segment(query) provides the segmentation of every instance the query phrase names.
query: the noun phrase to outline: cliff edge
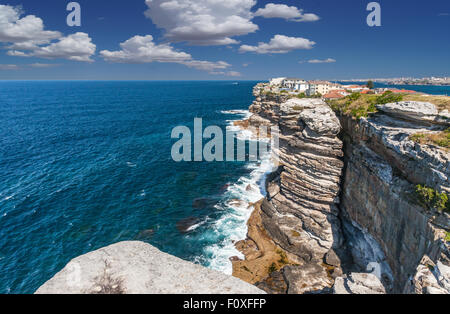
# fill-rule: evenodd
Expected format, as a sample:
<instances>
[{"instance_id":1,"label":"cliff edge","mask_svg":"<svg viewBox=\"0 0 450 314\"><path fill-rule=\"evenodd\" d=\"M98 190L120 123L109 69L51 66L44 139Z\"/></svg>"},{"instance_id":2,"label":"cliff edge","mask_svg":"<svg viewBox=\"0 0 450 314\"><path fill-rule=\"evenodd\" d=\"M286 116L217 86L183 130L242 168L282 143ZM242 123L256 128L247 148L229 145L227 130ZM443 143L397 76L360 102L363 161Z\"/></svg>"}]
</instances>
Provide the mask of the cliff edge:
<instances>
[{"instance_id":1,"label":"cliff edge","mask_svg":"<svg viewBox=\"0 0 450 314\"><path fill-rule=\"evenodd\" d=\"M267 91L267 84L258 84L254 89L255 100L249 108L253 115L243 124L257 127L261 125L278 126L280 130L279 156L281 167L266 180L267 196L255 209L254 218L249 221L249 239L237 246L247 258L243 261L234 260L234 275L252 283L270 293L450 293L449 206L450 155L447 147L441 147L424 138L442 142L447 145L450 122L447 108L427 102L410 101L379 104L371 107L369 115L355 117L320 99L300 99L292 95ZM279 256L278 260L267 259L273 253L266 251L267 247L274 247ZM351 109L352 96L341 100L342 107ZM265 238L263 250L255 239ZM377 96L369 96L371 101L377 102Z\"/></svg>"},{"instance_id":2,"label":"cliff edge","mask_svg":"<svg viewBox=\"0 0 450 314\"><path fill-rule=\"evenodd\" d=\"M180 259L160 251L151 245L141 242L121 242L78 257L73 260L61 271L37 290L35 294L260 294L264 292L256 287L238 279Z\"/></svg>"}]
</instances>

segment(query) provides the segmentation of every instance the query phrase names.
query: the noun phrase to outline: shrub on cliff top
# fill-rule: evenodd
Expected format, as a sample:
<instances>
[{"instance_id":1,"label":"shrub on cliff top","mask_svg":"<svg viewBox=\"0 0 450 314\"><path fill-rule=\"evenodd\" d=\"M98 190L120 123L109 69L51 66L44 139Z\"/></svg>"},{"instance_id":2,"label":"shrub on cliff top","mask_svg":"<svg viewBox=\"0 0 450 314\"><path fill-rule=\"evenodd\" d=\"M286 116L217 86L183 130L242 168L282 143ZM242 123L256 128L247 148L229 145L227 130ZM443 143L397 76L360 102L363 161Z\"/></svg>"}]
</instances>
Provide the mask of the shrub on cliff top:
<instances>
[{"instance_id":1,"label":"shrub on cliff top","mask_svg":"<svg viewBox=\"0 0 450 314\"><path fill-rule=\"evenodd\" d=\"M431 210L436 210L439 212L450 212L450 204L448 196L446 193L441 193L431 188L421 185L417 185L415 191L416 200L420 205L426 209Z\"/></svg>"},{"instance_id":2,"label":"shrub on cliff top","mask_svg":"<svg viewBox=\"0 0 450 314\"><path fill-rule=\"evenodd\" d=\"M376 100L376 104L381 105L389 103L393 103L402 101L403 99L403 95L401 94L395 94L391 91L387 91L382 95L377 97Z\"/></svg>"},{"instance_id":3,"label":"shrub on cliff top","mask_svg":"<svg viewBox=\"0 0 450 314\"><path fill-rule=\"evenodd\" d=\"M422 144L434 145L450 149L450 128L447 128L447 129L441 132L437 133L417 133L410 136L411 140L417 143Z\"/></svg>"},{"instance_id":4,"label":"shrub on cliff top","mask_svg":"<svg viewBox=\"0 0 450 314\"><path fill-rule=\"evenodd\" d=\"M389 91L382 95L378 95L354 93L344 98L337 100L332 100L327 102L333 110L341 114L347 114L359 119L363 117L368 117L370 113L374 113L377 112L375 105L401 101L403 99L403 95L399 94L395 94Z\"/></svg>"}]
</instances>

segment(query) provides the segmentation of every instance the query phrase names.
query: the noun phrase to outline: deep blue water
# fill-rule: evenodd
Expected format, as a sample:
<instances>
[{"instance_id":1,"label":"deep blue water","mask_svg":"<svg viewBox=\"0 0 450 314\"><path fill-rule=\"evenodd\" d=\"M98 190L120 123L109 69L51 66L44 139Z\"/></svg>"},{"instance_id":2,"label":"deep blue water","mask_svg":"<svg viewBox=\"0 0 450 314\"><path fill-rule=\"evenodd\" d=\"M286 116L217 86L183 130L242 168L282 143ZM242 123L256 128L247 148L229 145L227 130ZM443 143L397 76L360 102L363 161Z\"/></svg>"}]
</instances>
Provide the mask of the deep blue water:
<instances>
[{"instance_id":1,"label":"deep blue water","mask_svg":"<svg viewBox=\"0 0 450 314\"><path fill-rule=\"evenodd\" d=\"M24 82L0 82L0 293L31 293L65 266L72 258L110 244L125 240L141 240L153 244L165 252L218 269L226 270L228 254L233 254L229 239L244 234L243 223L247 213L232 211L223 203L235 198L244 198L240 194L245 186L256 183L258 163L226 162L175 163L171 158L171 129L178 125L192 126L195 117L202 117L205 125L227 126L227 120L240 118L221 111L233 109L247 109L252 100L251 90L256 82L242 82L238 85L227 82ZM199 223L186 233L179 222L186 219Z\"/></svg>"}]
</instances>

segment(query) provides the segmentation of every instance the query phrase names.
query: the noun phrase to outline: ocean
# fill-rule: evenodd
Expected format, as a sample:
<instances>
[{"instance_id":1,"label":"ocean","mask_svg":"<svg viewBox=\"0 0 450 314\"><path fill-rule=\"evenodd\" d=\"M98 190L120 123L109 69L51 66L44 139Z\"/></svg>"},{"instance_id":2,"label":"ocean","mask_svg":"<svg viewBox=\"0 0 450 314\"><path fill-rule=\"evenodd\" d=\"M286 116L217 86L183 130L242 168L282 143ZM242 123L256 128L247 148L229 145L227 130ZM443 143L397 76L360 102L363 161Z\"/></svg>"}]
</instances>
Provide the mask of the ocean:
<instances>
[{"instance_id":1,"label":"ocean","mask_svg":"<svg viewBox=\"0 0 450 314\"><path fill-rule=\"evenodd\" d=\"M260 200L264 195L264 176L272 167L268 158L253 162L174 162L171 157L171 149L176 140L170 138L173 127L184 125L193 128L194 117L203 117L203 126L216 125L224 129L248 115L247 109L253 100L252 88L257 82L112 82L86 81L5 81L0 84L0 293L32 293L59 271L72 259L83 254L120 241L134 240L145 241L168 253L226 273L232 273L230 257L240 255L234 247L234 242L245 238L247 231L246 223L251 213L248 203Z\"/></svg>"}]
</instances>

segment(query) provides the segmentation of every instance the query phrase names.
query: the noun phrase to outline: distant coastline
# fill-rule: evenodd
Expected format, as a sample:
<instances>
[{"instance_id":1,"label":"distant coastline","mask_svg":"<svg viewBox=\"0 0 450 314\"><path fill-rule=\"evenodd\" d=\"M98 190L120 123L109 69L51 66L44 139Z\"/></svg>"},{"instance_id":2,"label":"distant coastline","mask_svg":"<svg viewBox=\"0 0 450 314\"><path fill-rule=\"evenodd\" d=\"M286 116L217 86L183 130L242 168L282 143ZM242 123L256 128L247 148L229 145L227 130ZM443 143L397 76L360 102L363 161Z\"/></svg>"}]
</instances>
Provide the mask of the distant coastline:
<instances>
[{"instance_id":1,"label":"distant coastline","mask_svg":"<svg viewBox=\"0 0 450 314\"><path fill-rule=\"evenodd\" d=\"M416 85L394 84L390 84L384 83L374 82L374 88L394 88L414 90L415 91L433 95L450 95L450 85ZM337 83L342 84L366 85L368 81L336 81Z\"/></svg>"}]
</instances>

